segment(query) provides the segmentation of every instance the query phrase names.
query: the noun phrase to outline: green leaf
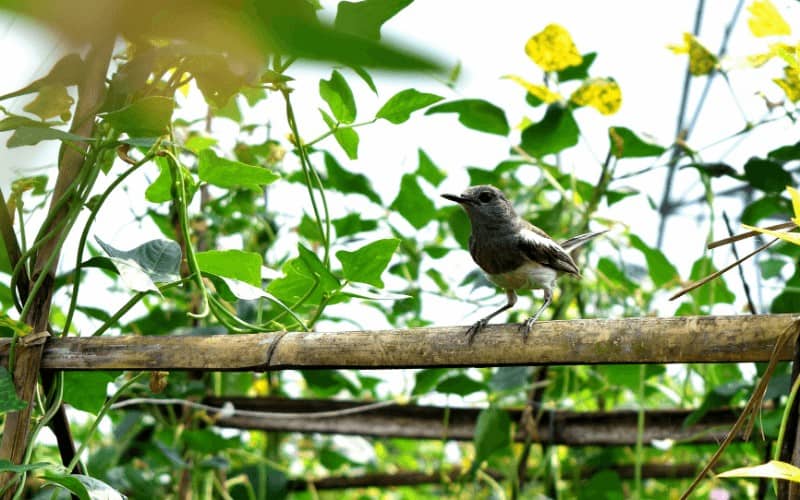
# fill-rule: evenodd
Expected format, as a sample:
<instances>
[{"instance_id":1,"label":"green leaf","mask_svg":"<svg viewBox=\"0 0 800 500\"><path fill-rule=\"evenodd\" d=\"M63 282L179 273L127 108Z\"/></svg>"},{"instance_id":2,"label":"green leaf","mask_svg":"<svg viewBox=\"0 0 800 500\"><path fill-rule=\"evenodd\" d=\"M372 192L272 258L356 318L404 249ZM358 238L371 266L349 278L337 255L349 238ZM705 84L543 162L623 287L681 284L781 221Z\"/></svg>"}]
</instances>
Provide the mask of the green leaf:
<instances>
[{"instance_id":1,"label":"green leaf","mask_svg":"<svg viewBox=\"0 0 800 500\"><path fill-rule=\"evenodd\" d=\"M128 251L119 250L104 242L96 237L98 243L109 256L123 281L128 287L135 291L141 292L150 290L159 292L158 288L154 283L167 283L176 281L180 279L179 273L182 256L181 248L176 242L169 240L152 240Z\"/></svg>"},{"instance_id":2,"label":"green leaf","mask_svg":"<svg viewBox=\"0 0 800 500\"><path fill-rule=\"evenodd\" d=\"M471 227L469 219L464 210L457 206L455 207L447 207L441 210L446 213L446 219L452 233L456 240L462 248L467 248L469 239L471 232Z\"/></svg>"},{"instance_id":3,"label":"green leaf","mask_svg":"<svg viewBox=\"0 0 800 500\"><path fill-rule=\"evenodd\" d=\"M338 4L334 27L343 32L352 34L366 39L379 40L381 26L399 12L410 4L414 0L365 0L357 2L343 1Z\"/></svg>"},{"instance_id":4,"label":"green leaf","mask_svg":"<svg viewBox=\"0 0 800 500\"><path fill-rule=\"evenodd\" d=\"M197 252L196 256L199 267L202 271L242 281L258 288L261 288L261 275L262 259L261 255L257 253L238 250L210 250L212 251Z\"/></svg>"},{"instance_id":5,"label":"green leaf","mask_svg":"<svg viewBox=\"0 0 800 500\"><path fill-rule=\"evenodd\" d=\"M578 489L578 500L594 500L598 499L609 500L622 500L626 498L619 475L614 470L601 470L593 475L589 480Z\"/></svg>"},{"instance_id":6,"label":"green leaf","mask_svg":"<svg viewBox=\"0 0 800 500\"><path fill-rule=\"evenodd\" d=\"M608 131L611 148L611 154L618 158L652 157L661 155L667 150L664 147L644 141L628 128L622 127L610 127Z\"/></svg>"},{"instance_id":7,"label":"green leaf","mask_svg":"<svg viewBox=\"0 0 800 500\"><path fill-rule=\"evenodd\" d=\"M777 277L781 275L782 271L786 264L785 260L777 258L768 258L770 259L765 259L758 262L759 266L761 270L762 277L765 279L769 279Z\"/></svg>"},{"instance_id":8,"label":"green leaf","mask_svg":"<svg viewBox=\"0 0 800 500\"><path fill-rule=\"evenodd\" d=\"M787 186L793 186L794 184L790 173L784 170L781 164L773 161L757 158L750 158L744 166L745 178L750 185L767 193L778 193L784 191Z\"/></svg>"},{"instance_id":9,"label":"green leaf","mask_svg":"<svg viewBox=\"0 0 800 500\"><path fill-rule=\"evenodd\" d=\"M351 193L363 195L376 204L381 205L382 201L376 192L372 189L370 180L364 174L355 174L343 168L336 160L333 156L325 151L324 158L325 166L327 173L327 186L337 191L344 193Z\"/></svg>"},{"instance_id":10,"label":"green leaf","mask_svg":"<svg viewBox=\"0 0 800 500\"><path fill-rule=\"evenodd\" d=\"M69 371L64 373L64 402L68 403L76 409L97 415L105 403L107 398L107 387L108 383L114 381L122 372L96 371L75 372Z\"/></svg>"},{"instance_id":11,"label":"green leaf","mask_svg":"<svg viewBox=\"0 0 800 500\"><path fill-rule=\"evenodd\" d=\"M499 368L493 373L488 386L494 391L506 391L524 386L528 381L530 371L530 367L524 366L505 366Z\"/></svg>"},{"instance_id":12,"label":"green leaf","mask_svg":"<svg viewBox=\"0 0 800 500\"><path fill-rule=\"evenodd\" d=\"M435 187L438 187L448 174L438 167L422 149L418 149L418 167L415 174L423 178Z\"/></svg>"},{"instance_id":13,"label":"green leaf","mask_svg":"<svg viewBox=\"0 0 800 500\"><path fill-rule=\"evenodd\" d=\"M354 235L363 232L371 231L377 229L378 225L378 221L374 219L362 219L360 213L351 213L346 216L338 219L331 220L337 236L341 238Z\"/></svg>"},{"instance_id":14,"label":"green leaf","mask_svg":"<svg viewBox=\"0 0 800 500\"><path fill-rule=\"evenodd\" d=\"M449 113L454 112L458 114L460 123L467 127L478 131L505 136L509 134L510 130L504 111L500 108L489 102L481 99L463 99L440 104L427 110L425 114L428 115L439 113Z\"/></svg>"},{"instance_id":15,"label":"green leaf","mask_svg":"<svg viewBox=\"0 0 800 500\"><path fill-rule=\"evenodd\" d=\"M622 187L621 189L615 190L607 190L605 194L609 206L610 206L619 202L626 198L639 194L639 191L632 188Z\"/></svg>"},{"instance_id":16,"label":"green leaf","mask_svg":"<svg viewBox=\"0 0 800 500\"><path fill-rule=\"evenodd\" d=\"M149 185L145 191L145 198L152 203L162 203L172 200L173 192L173 186L172 171L170 164L172 160L168 157L158 156L153 160L159 170L159 174L155 180ZM182 165L178 165L178 169L182 172L184 183L184 187L187 201L192 199L198 187L194 177L188 169Z\"/></svg>"},{"instance_id":17,"label":"green leaf","mask_svg":"<svg viewBox=\"0 0 800 500\"><path fill-rule=\"evenodd\" d=\"M349 281L366 283L382 289L384 285L381 277L399 244L400 240L392 238L379 240L366 245L352 252L342 250L336 253L336 256L342 264L342 271L345 278Z\"/></svg>"},{"instance_id":18,"label":"green leaf","mask_svg":"<svg viewBox=\"0 0 800 500\"><path fill-rule=\"evenodd\" d=\"M74 100L69 94L65 86L57 84L49 84L41 87L35 99L23 107L23 110L36 115L42 120L46 120L50 118L59 117L63 121L68 121L71 115L70 110Z\"/></svg>"},{"instance_id":19,"label":"green leaf","mask_svg":"<svg viewBox=\"0 0 800 500\"><path fill-rule=\"evenodd\" d=\"M262 190L264 186L268 185L280 178L278 174L268 169L218 157L211 148L200 151L198 163L198 175L201 180L216 186L229 189L239 187L256 190Z\"/></svg>"},{"instance_id":20,"label":"green leaf","mask_svg":"<svg viewBox=\"0 0 800 500\"><path fill-rule=\"evenodd\" d=\"M378 93L376 86L372 77L365 69L359 66L351 66L351 68L368 86L377 97Z\"/></svg>"},{"instance_id":21,"label":"green leaf","mask_svg":"<svg viewBox=\"0 0 800 500\"><path fill-rule=\"evenodd\" d=\"M339 127L337 124L324 110L320 109L323 119L331 130L335 139L345 152L349 159L353 160L357 159L358 155L359 136L355 129L350 127Z\"/></svg>"},{"instance_id":22,"label":"green leaf","mask_svg":"<svg viewBox=\"0 0 800 500\"><path fill-rule=\"evenodd\" d=\"M422 190L417 181L417 177L413 174L404 174L401 180L400 190L397 196L390 206L391 209L396 211L408 221L414 228L419 229L423 227L435 217L436 213L436 209L434 204Z\"/></svg>"},{"instance_id":23,"label":"green leaf","mask_svg":"<svg viewBox=\"0 0 800 500\"><path fill-rule=\"evenodd\" d=\"M735 294L729 290L723 276L716 279L690 292L696 304L700 306L709 306L720 303L731 304L735 301ZM692 282L697 281L717 271L710 257L704 256L699 259L693 264L690 276Z\"/></svg>"},{"instance_id":24,"label":"green leaf","mask_svg":"<svg viewBox=\"0 0 800 500\"><path fill-rule=\"evenodd\" d=\"M610 259L606 257L601 257L598 262L597 270L611 282L619 287L627 293L632 293L639 288L639 285L630 280L624 272Z\"/></svg>"},{"instance_id":25,"label":"green leaf","mask_svg":"<svg viewBox=\"0 0 800 500\"><path fill-rule=\"evenodd\" d=\"M358 395L359 391L357 387L346 377L336 370L301 370L300 372L305 380L308 387L312 390L315 395L322 397L330 397L338 393L343 390L346 390L354 396Z\"/></svg>"},{"instance_id":26,"label":"green leaf","mask_svg":"<svg viewBox=\"0 0 800 500\"><path fill-rule=\"evenodd\" d=\"M550 154L554 154L573 146L578 143L580 131L570 110L559 105L555 104L549 106L542 120L529 126L523 130L521 137L521 146L526 152L535 157L540 157Z\"/></svg>"},{"instance_id":27,"label":"green leaf","mask_svg":"<svg viewBox=\"0 0 800 500\"><path fill-rule=\"evenodd\" d=\"M10 412L18 411L26 408L27 404L26 402L18 398L11 374L9 372L4 366L0 366L0 415Z\"/></svg>"},{"instance_id":28,"label":"green leaf","mask_svg":"<svg viewBox=\"0 0 800 500\"><path fill-rule=\"evenodd\" d=\"M478 392L486 391L488 387L483 383L475 380L464 374L456 374L440 381L436 386L436 392L444 394L455 394L463 397Z\"/></svg>"},{"instance_id":29,"label":"green leaf","mask_svg":"<svg viewBox=\"0 0 800 500\"><path fill-rule=\"evenodd\" d=\"M793 145L782 146L770 151L767 155L769 159L783 163L800 159L800 142Z\"/></svg>"},{"instance_id":30,"label":"green leaf","mask_svg":"<svg viewBox=\"0 0 800 500\"><path fill-rule=\"evenodd\" d=\"M59 485L77 496L81 500L123 500L125 497L119 492L107 484L99 480L89 476L77 474L60 474L52 470L47 470L42 478L48 483Z\"/></svg>"},{"instance_id":31,"label":"green leaf","mask_svg":"<svg viewBox=\"0 0 800 500\"><path fill-rule=\"evenodd\" d=\"M18 127L8 140L6 144L10 148L22 146L30 146L35 145L42 141L55 140L70 142L94 142L94 139L88 138L60 130L45 127L38 126L34 127Z\"/></svg>"},{"instance_id":32,"label":"green leaf","mask_svg":"<svg viewBox=\"0 0 800 500\"><path fill-rule=\"evenodd\" d=\"M209 455L221 452L228 449L241 448L241 439L237 436L226 438L209 429L196 430L192 429L186 429L180 435L181 440L186 444L188 448L199 453Z\"/></svg>"},{"instance_id":33,"label":"green leaf","mask_svg":"<svg viewBox=\"0 0 800 500\"><path fill-rule=\"evenodd\" d=\"M557 72L558 78L558 82L564 82L572 80L586 80L589 76L588 70L596 58L597 54L595 51L582 55L582 62L578 65L574 66L570 66L562 70Z\"/></svg>"},{"instance_id":34,"label":"green leaf","mask_svg":"<svg viewBox=\"0 0 800 500\"><path fill-rule=\"evenodd\" d=\"M632 233L629 237L631 245L643 254L647 263L649 274L655 286L661 288L665 285L679 278L677 270L669 261L660 250L648 246L637 236Z\"/></svg>"},{"instance_id":35,"label":"green leaf","mask_svg":"<svg viewBox=\"0 0 800 500\"><path fill-rule=\"evenodd\" d=\"M339 123L352 124L356 117L356 103L352 91L344 78L338 70L333 70L330 80L321 79L319 83L319 94L327 103L333 115Z\"/></svg>"},{"instance_id":36,"label":"green leaf","mask_svg":"<svg viewBox=\"0 0 800 500\"><path fill-rule=\"evenodd\" d=\"M511 443L511 421L508 413L494 406L490 406L480 412L476 423L474 439L475 451L475 457L474 462L471 468L471 472L476 471L482 462L498 451L508 448Z\"/></svg>"},{"instance_id":37,"label":"green leaf","mask_svg":"<svg viewBox=\"0 0 800 500\"><path fill-rule=\"evenodd\" d=\"M413 112L426 107L443 99L443 97L433 94L420 92L412 88L409 88L399 92L390 98L379 110L376 114L376 119L382 118L394 124L399 124L408 120Z\"/></svg>"},{"instance_id":38,"label":"green leaf","mask_svg":"<svg viewBox=\"0 0 800 500\"><path fill-rule=\"evenodd\" d=\"M0 100L3 100L39 91L44 87L50 85L72 86L79 83L85 71L84 64L79 54L68 54L55 63L47 75L27 85L23 88L8 94L0 96Z\"/></svg>"},{"instance_id":39,"label":"green leaf","mask_svg":"<svg viewBox=\"0 0 800 500\"><path fill-rule=\"evenodd\" d=\"M741 216L741 223L755 226L762 220L778 214L785 214L786 218L793 212L790 200L779 195L767 195L753 202L744 209Z\"/></svg>"},{"instance_id":40,"label":"green leaf","mask_svg":"<svg viewBox=\"0 0 800 500\"><path fill-rule=\"evenodd\" d=\"M157 137L165 134L170 123L175 104L173 99L159 96L151 96L140 99L121 109L107 113L102 118L118 131L126 133L131 137Z\"/></svg>"},{"instance_id":41,"label":"green leaf","mask_svg":"<svg viewBox=\"0 0 800 500\"><path fill-rule=\"evenodd\" d=\"M285 303L290 305L295 304L305 297L305 307L313 307L321 301L322 297L340 288L340 283L330 272L313 252L298 243L299 256L286 262L282 268L284 277L273 280L266 290Z\"/></svg>"},{"instance_id":42,"label":"green leaf","mask_svg":"<svg viewBox=\"0 0 800 500\"><path fill-rule=\"evenodd\" d=\"M319 226L309 215L304 212L301 219L300 223L297 227L297 233L308 241L320 243L323 241L323 234Z\"/></svg>"},{"instance_id":43,"label":"green leaf","mask_svg":"<svg viewBox=\"0 0 800 500\"><path fill-rule=\"evenodd\" d=\"M446 368L430 368L426 369L422 369L415 374L415 384L412 390L412 396L426 394L432 390L443 376L447 374L450 370Z\"/></svg>"}]
</instances>

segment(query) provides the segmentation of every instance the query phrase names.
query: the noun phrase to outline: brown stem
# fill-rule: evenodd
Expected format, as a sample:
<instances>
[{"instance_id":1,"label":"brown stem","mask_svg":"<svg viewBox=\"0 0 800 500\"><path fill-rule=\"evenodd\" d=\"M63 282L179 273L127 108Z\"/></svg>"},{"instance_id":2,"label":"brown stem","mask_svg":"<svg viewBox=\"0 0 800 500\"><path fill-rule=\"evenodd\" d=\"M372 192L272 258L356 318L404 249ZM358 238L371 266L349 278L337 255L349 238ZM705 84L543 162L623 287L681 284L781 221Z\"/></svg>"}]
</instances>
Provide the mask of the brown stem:
<instances>
[{"instance_id":1,"label":"brown stem","mask_svg":"<svg viewBox=\"0 0 800 500\"><path fill-rule=\"evenodd\" d=\"M31 273L31 282L35 283L40 276L46 276L24 321L32 327L34 333L48 330L55 271L61 244L72 224L64 224L68 211L56 209L66 197L74 196L68 189L84 167L87 145L83 145L79 151L62 145L59 157L59 169L50 207L49 223L41 229L37 238L41 238L57 228L58 233L49 238L36 254ZM25 458L28 441L30 419L39 372L44 343L28 346L18 345L18 353L13 375L17 396L28 404L25 409L7 414L0 449L0 459L6 459L19 465ZM78 86L78 100L70 132L80 136L89 137L93 136L95 116L104 99L106 87L105 80L114 44L114 37L95 42L88 56L83 80ZM0 490L14 480L14 474L7 473L0 476ZM3 498L11 498L15 491L9 487Z\"/></svg>"}]
</instances>

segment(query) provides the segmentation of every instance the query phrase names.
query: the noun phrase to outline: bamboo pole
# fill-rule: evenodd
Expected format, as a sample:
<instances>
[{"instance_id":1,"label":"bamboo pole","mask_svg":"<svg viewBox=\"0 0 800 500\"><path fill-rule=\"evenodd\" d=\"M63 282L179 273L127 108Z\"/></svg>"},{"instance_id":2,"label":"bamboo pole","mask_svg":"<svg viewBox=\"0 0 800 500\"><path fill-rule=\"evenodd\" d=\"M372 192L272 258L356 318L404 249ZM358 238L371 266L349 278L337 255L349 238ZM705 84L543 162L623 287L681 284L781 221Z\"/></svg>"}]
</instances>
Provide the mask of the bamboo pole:
<instances>
[{"instance_id":1,"label":"bamboo pole","mask_svg":"<svg viewBox=\"0 0 800 500\"><path fill-rule=\"evenodd\" d=\"M448 408L410 404L399 404L359 411L370 403L343 400L230 397L205 397L201 404L225 410L218 412L205 409L216 427L273 432L289 432L368 436L384 438L422 439L472 441L475 435L475 428L481 408ZM537 426L533 442L569 446L630 446L636 444L638 410L624 410L581 412L558 410L544 410ZM720 408L707 411L699 420L691 425L685 425L686 418L693 413L694 409L652 409L645 412L646 423L642 440L649 445L658 440L671 440L677 443L707 444L720 442L726 436L739 413L738 409ZM170 404L168 411L147 401L139 402L135 399L121 408L140 411L163 412L169 411L179 415L196 410L183 404ZM507 409L511 421L520 421L521 409ZM518 442L524 442L526 437L522 429L518 428L514 438Z\"/></svg>"},{"instance_id":2,"label":"bamboo pole","mask_svg":"<svg viewBox=\"0 0 800 500\"><path fill-rule=\"evenodd\" d=\"M305 368L364 368L381 369L471 366L657 363L763 362L768 360L777 337L795 320L792 314L777 315L708 316L657 318L594 319L538 322L527 342L523 341L516 324L492 325L482 331L473 345L467 345L464 326L367 331L331 332L291 332L231 335L193 336L132 336L88 338L73 337L47 340L41 367L48 370L164 370L261 371ZM0 341L0 362L7 362L8 339ZM780 355L781 360L791 360L792 349L790 344Z\"/></svg>"}]
</instances>

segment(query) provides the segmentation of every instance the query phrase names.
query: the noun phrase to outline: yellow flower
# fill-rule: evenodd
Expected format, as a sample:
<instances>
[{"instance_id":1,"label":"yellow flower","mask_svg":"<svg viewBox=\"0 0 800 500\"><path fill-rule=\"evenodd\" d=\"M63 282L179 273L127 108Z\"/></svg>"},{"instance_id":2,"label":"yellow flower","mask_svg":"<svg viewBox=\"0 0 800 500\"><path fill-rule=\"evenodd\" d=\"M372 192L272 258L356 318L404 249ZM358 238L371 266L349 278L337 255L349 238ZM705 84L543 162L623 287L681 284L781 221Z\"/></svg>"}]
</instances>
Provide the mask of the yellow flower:
<instances>
[{"instance_id":1,"label":"yellow flower","mask_svg":"<svg viewBox=\"0 0 800 500\"><path fill-rule=\"evenodd\" d=\"M546 71L559 71L571 66L582 64L582 57L578 51L568 31L560 25L551 24L529 39L525 47L526 54L539 66Z\"/></svg>"},{"instance_id":2,"label":"yellow flower","mask_svg":"<svg viewBox=\"0 0 800 500\"><path fill-rule=\"evenodd\" d=\"M531 94L540 100L547 104L561 100L560 94L552 91L544 85L531 83L516 75L507 75L502 78L508 79L517 83L526 89Z\"/></svg>"},{"instance_id":3,"label":"yellow flower","mask_svg":"<svg viewBox=\"0 0 800 500\"><path fill-rule=\"evenodd\" d=\"M690 61L689 66L690 73L695 76L706 75L710 73L716 66L718 62L717 57L706 48L690 33L683 33L683 45L671 45L667 47L677 54L689 54Z\"/></svg>"},{"instance_id":4,"label":"yellow flower","mask_svg":"<svg viewBox=\"0 0 800 500\"><path fill-rule=\"evenodd\" d=\"M789 66L785 66L784 69L785 78L776 78L772 80L780 86L790 101L795 102L800 101L800 69Z\"/></svg>"},{"instance_id":5,"label":"yellow flower","mask_svg":"<svg viewBox=\"0 0 800 500\"><path fill-rule=\"evenodd\" d=\"M608 115L615 113L619 110L621 103L621 91L619 86L616 81L610 78L593 78L585 81L570 97L570 101L580 106L591 106L598 110L601 114Z\"/></svg>"},{"instance_id":6,"label":"yellow flower","mask_svg":"<svg viewBox=\"0 0 800 500\"><path fill-rule=\"evenodd\" d=\"M749 226L742 224L746 229L769 235L800 246L800 233L784 232ZM791 198L794 215L790 220L800 227L800 193L794 188L790 186L787 186L787 190Z\"/></svg>"},{"instance_id":7,"label":"yellow flower","mask_svg":"<svg viewBox=\"0 0 800 500\"><path fill-rule=\"evenodd\" d=\"M751 31L756 37L787 35L791 34L791 29L770 0L755 0L748 8L751 14L748 24Z\"/></svg>"}]
</instances>

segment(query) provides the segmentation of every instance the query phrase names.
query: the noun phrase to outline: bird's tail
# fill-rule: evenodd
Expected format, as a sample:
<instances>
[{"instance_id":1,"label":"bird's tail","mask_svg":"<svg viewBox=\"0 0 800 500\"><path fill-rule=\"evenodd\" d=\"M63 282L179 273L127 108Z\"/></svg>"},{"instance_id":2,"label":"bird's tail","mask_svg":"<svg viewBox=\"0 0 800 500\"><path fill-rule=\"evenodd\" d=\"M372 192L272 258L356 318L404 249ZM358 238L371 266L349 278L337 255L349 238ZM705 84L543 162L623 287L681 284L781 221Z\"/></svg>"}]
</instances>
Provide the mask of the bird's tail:
<instances>
[{"instance_id":1,"label":"bird's tail","mask_svg":"<svg viewBox=\"0 0 800 500\"><path fill-rule=\"evenodd\" d=\"M582 246L588 242L596 237L601 235L607 232L609 230L605 230L601 231L581 234L568 239L560 243L560 246L568 253Z\"/></svg>"}]
</instances>

